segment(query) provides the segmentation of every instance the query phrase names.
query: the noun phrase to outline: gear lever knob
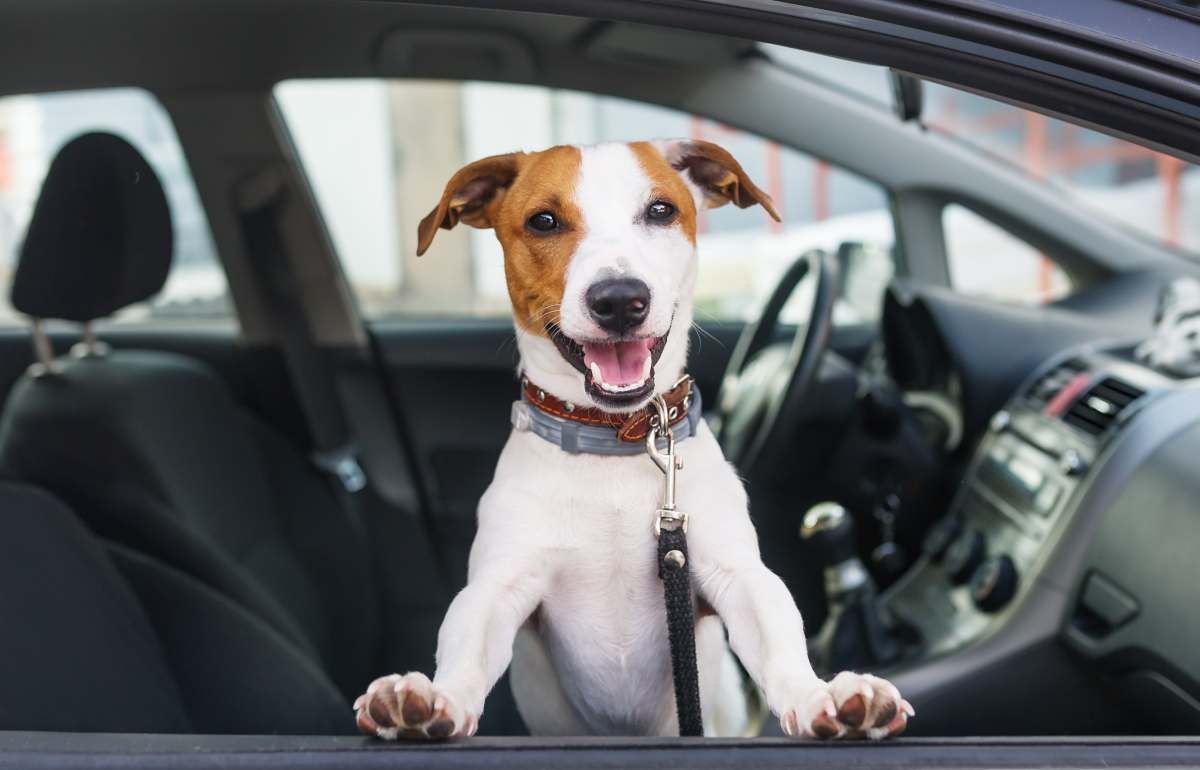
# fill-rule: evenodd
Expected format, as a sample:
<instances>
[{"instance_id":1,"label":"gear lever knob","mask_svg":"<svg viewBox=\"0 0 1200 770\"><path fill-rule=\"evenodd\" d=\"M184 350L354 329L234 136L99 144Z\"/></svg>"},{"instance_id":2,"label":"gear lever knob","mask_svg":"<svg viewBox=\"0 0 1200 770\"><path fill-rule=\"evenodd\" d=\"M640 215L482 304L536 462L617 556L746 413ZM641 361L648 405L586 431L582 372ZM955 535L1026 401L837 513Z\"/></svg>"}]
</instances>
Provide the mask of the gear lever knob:
<instances>
[{"instance_id":1,"label":"gear lever knob","mask_svg":"<svg viewBox=\"0 0 1200 770\"><path fill-rule=\"evenodd\" d=\"M817 548L824 563L827 597L837 596L862 587L870 578L857 553L854 524L851 516L843 506L834 502L822 502L810 508L803 518L800 533L801 539Z\"/></svg>"},{"instance_id":2,"label":"gear lever knob","mask_svg":"<svg viewBox=\"0 0 1200 770\"><path fill-rule=\"evenodd\" d=\"M825 623L812 641L809 649L816 667L826 673L895 660L902 652L878 603L874 582L857 554L853 519L842 505L832 502L825 502L814 506L803 517L800 533L801 539L817 548L824 563L825 593L828 606L828 613Z\"/></svg>"},{"instance_id":3,"label":"gear lever knob","mask_svg":"<svg viewBox=\"0 0 1200 770\"><path fill-rule=\"evenodd\" d=\"M853 521L847 510L837 502L822 502L810 508L803 518L800 533L802 539L819 547L826 560L826 566L831 566L855 555L854 539L855 535Z\"/></svg>"}]
</instances>

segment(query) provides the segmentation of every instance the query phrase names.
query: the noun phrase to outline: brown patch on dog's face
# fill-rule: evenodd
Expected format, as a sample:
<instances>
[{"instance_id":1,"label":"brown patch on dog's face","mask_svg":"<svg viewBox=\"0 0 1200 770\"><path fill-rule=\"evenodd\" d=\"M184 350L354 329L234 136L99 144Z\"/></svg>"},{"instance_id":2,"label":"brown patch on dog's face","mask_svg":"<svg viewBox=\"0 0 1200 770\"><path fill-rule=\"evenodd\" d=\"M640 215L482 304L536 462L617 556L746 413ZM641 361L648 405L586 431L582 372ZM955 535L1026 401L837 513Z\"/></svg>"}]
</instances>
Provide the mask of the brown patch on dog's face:
<instances>
[{"instance_id":1,"label":"brown patch on dog's face","mask_svg":"<svg viewBox=\"0 0 1200 770\"><path fill-rule=\"evenodd\" d=\"M450 229L460 222L479 228L493 228L504 250L506 281L516 320L525 331L547 337L546 324L557 324L568 264L585 229L585 219L575 202L573 194L580 167L580 150L571 146L560 146L534 153L515 153L478 160L457 172L448 183L437 206L419 225L418 256L428 248L438 229ZM548 213L556 223L554 230L543 232L531 227L530 218Z\"/></svg>"},{"instance_id":2,"label":"brown patch on dog's face","mask_svg":"<svg viewBox=\"0 0 1200 770\"><path fill-rule=\"evenodd\" d=\"M506 281L516 320L526 332L547 336L546 324L557 325L568 265L586 228L585 218L575 202L574 191L581 158L579 148L560 146L526 156L513 183L500 205L494 228L504 250ZM542 232L529 225L531 218L548 213L558 225L552 231Z\"/></svg>"},{"instance_id":3,"label":"brown patch on dog's face","mask_svg":"<svg viewBox=\"0 0 1200 770\"><path fill-rule=\"evenodd\" d=\"M677 214L671 226L678 227L693 245L695 244L697 223L697 213L695 203L691 192L679 174L656 148L650 142L631 142L629 146L653 186L652 198L664 201L675 207Z\"/></svg>"}]
</instances>

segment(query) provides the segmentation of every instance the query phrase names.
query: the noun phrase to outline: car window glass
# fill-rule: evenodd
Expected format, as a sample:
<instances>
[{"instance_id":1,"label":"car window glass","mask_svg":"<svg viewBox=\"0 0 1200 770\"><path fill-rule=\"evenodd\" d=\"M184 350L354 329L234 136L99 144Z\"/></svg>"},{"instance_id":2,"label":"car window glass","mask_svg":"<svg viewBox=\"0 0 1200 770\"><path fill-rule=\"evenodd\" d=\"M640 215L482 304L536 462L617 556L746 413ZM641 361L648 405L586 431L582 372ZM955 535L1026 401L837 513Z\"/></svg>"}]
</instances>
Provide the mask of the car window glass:
<instances>
[{"instance_id":1,"label":"car window glass","mask_svg":"<svg viewBox=\"0 0 1200 770\"><path fill-rule=\"evenodd\" d=\"M1026 304L1040 304L1069 295L1071 285L1068 277L1052 260L1027 243L966 207L950 203L943 211L943 226L951 283L954 288L964 293Z\"/></svg>"},{"instance_id":2,"label":"car window glass","mask_svg":"<svg viewBox=\"0 0 1200 770\"><path fill-rule=\"evenodd\" d=\"M277 99L349 280L365 315L376 319L403 315L500 316L509 311L500 247L492 232L462 227L440 235L435 247L420 260L414 256L417 223L430 211L449 177L465 163L491 154L559 145L669 137L702 138L725 146L774 199L784 221L776 224L758 207L742 211L731 205L703 212L699 222L700 273L696 290L697 320L743 318L752 314L789 264L807 250L818 247L834 251L845 240L865 241L890 250L894 235L886 194L879 185L790 148L697 116L622 99L538 87L471 82L356 80L287 81L276 88ZM840 320L869 320L878 310L878 302L860 308L843 301L837 315Z\"/></svg>"},{"instance_id":3,"label":"car window glass","mask_svg":"<svg viewBox=\"0 0 1200 770\"><path fill-rule=\"evenodd\" d=\"M1200 167L1136 144L982 96L926 82L923 121L927 127L995 157L1055 187L1098 218L1106 219L1169 247L1200 255Z\"/></svg>"},{"instance_id":4,"label":"car window glass","mask_svg":"<svg viewBox=\"0 0 1200 770\"><path fill-rule=\"evenodd\" d=\"M25 323L8 303L8 292L23 236L49 165L62 145L84 132L99 130L117 134L138 148L158 174L164 186L173 219L174 251L172 268L164 291L152 300L127 308L110 320L122 323L229 319L231 313L224 273L218 261L211 232L179 142L166 112L153 96L139 89L125 88L0 98L0 287L5 297L0 303L0 325Z\"/></svg>"}]
</instances>

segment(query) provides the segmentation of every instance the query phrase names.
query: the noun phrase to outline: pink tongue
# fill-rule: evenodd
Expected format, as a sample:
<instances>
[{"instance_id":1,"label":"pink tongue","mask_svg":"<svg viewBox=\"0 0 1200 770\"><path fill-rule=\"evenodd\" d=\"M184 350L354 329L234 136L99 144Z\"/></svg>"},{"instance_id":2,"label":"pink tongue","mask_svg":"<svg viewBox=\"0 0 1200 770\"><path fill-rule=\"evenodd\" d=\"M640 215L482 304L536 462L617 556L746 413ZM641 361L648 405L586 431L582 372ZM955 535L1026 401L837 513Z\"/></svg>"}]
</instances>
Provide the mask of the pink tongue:
<instances>
[{"instance_id":1,"label":"pink tongue","mask_svg":"<svg viewBox=\"0 0 1200 770\"><path fill-rule=\"evenodd\" d=\"M656 340L650 339L640 339L632 341L606 344L590 343L583 343L584 357L584 365L590 370L593 362L599 367L604 381L610 385L628 385L642 382L645 362L650 355L650 349Z\"/></svg>"}]
</instances>

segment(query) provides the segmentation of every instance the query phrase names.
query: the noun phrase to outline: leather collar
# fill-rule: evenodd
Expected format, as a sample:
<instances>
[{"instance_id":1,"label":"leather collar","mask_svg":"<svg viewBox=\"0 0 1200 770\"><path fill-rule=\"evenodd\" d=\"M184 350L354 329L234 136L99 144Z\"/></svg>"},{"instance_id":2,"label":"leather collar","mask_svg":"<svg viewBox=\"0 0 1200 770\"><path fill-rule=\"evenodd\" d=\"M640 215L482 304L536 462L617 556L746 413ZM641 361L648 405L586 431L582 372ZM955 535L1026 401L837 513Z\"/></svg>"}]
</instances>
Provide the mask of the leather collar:
<instances>
[{"instance_id":1,"label":"leather collar","mask_svg":"<svg viewBox=\"0 0 1200 770\"><path fill-rule=\"evenodd\" d=\"M622 414L607 412L596 408L579 406L561 400L540 388L526 378L522 378L522 389L526 401L537 409L560 419L597 427L606 427L614 429L618 440L631 443L643 441L650 432L652 418L657 421L657 412L651 404L631 413ZM663 397L668 411L669 424L673 428L688 418L688 411L692 404L693 380L685 373Z\"/></svg>"}]
</instances>

